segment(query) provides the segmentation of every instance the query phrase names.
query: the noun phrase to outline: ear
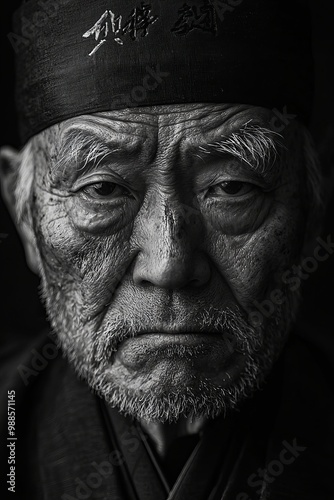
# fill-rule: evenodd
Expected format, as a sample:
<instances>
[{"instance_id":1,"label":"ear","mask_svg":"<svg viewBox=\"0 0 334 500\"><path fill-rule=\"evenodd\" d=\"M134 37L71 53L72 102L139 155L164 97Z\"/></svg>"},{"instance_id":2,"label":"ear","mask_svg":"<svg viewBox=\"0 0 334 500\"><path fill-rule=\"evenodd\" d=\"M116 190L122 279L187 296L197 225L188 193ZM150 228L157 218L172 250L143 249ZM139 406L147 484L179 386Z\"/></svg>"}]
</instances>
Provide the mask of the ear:
<instances>
[{"instance_id":1,"label":"ear","mask_svg":"<svg viewBox=\"0 0 334 500\"><path fill-rule=\"evenodd\" d=\"M1 190L2 196L15 224L23 245L25 252L27 263L29 267L35 274L39 275L39 261L40 263L39 255L36 244L36 239L30 222L30 217L24 217L20 219L17 212L16 203L16 191L18 175L18 171L21 163L21 155L18 151L8 146L0 148L0 170ZM32 164L31 169L33 176L33 166ZM29 210L27 206L25 210Z\"/></svg>"}]
</instances>

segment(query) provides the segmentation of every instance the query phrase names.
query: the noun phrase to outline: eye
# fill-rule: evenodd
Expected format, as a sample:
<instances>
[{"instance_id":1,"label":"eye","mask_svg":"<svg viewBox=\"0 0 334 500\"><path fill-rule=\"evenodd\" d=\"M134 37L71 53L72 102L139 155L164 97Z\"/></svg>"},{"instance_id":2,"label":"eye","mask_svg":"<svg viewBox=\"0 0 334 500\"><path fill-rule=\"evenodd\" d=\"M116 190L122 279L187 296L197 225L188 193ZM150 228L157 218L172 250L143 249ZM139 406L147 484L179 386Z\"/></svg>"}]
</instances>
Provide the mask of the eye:
<instances>
[{"instance_id":1,"label":"eye","mask_svg":"<svg viewBox=\"0 0 334 500\"><path fill-rule=\"evenodd\" d=\"M225 181L218 184L209 187L207 191L206 195L217 196L222 196L226 195L231 196L242 196L256 189L256 186L250 183L239 181Z\"/></svg>"},{"instance_id":2,"label":"eye","mask_svg":"<svg viewBox=\"0 0 334 500\"><path fill-rule=\"evenodd\" d=\"M102 182L97 182L93 184L87 185L80 190L85 196L90 198L97 199L115 199L120 197L129 196L130 192L125 188L115 183L104 181L100 181Z\"/></svg>"}]
</instances>

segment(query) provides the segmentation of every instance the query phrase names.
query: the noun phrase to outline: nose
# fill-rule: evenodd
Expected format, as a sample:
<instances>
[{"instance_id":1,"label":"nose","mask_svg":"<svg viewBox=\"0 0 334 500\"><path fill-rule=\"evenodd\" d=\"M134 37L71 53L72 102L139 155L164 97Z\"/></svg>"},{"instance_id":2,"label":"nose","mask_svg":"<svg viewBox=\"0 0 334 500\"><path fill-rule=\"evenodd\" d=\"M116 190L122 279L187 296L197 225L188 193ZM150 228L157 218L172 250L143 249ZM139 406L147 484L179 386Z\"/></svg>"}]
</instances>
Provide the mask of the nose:
<instances>
[{"instance_id":1,"label":"nose","mask_svg":"<svg viewBox=\"0 0 334 500\"><path fill-rule=\"evenodd\" d=\"M200 214L192 210L191 216L187 217L187 207L179 203L159 204L155 203L154 210L147 210L137 227L137 239L139 246L139 250L133 270L133 280L136 285L149 285L170 290L183 288L188 286L201 287L210 281L211 270L208 258L204 252L199 249L200 243L203 239L203 226Z\"/></svg>"}]
</instances>

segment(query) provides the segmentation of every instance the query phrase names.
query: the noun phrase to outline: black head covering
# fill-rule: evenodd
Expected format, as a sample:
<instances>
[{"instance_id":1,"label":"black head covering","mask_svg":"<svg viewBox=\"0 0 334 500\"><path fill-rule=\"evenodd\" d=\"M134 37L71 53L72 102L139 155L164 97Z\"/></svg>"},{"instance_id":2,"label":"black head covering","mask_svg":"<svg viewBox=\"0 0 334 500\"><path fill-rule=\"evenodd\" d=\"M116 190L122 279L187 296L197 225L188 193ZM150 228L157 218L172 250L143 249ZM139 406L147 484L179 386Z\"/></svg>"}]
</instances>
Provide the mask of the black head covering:
<instances>
[{"instance_id":1,"label":"black head covering","mask_svg":"<svg viewBox=\"0 0 334 500\"><path fill-rule=\"evenodd\" d=\"M65 119L82 114L146 105L199 102L252 104L287 111L307 123L312 105L313 81L310 23L308 5L304 0L170 0L150 0L141 3L135 0L58 0L29 0L15 13L14 20L17 78L16 96L21 135L23 141L47 127Z\"/></svg>"}]
</instances>

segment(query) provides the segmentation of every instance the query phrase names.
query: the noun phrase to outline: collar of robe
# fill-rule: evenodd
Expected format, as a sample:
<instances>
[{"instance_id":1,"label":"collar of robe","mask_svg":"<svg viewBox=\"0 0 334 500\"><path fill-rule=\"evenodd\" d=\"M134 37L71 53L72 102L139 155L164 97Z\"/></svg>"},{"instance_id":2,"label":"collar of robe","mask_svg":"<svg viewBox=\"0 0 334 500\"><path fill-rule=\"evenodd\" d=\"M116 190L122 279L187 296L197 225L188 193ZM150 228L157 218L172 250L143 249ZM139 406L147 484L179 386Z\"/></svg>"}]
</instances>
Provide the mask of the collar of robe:
<instances>
[{"instance_id":1,"label":"collar of robe","mask_svg":"<svg viewBox=\"0 0 334 500\"><path fill-rule=\"evenodd\" d=\"M46 498L50 500L99 499L106 498L121 500L199 500L272 499L293 498L297 500L310 500L316 498L333 498L334 491L331 476L334 464L330 459L334 433L332 417L334 413L333 402L321 369L308 349L293 336L264 389L228 418L221 417L209 422L174 485L169 485L164 476L164 471L156 461L140 427L131 420L112 409L107 409L100 399L90 392L86 384L78 379L66 361L58 356L26 387L17 372L17 366L29 366L29 361L15 359L14 375L10 375L11 387L16 387L16 409L18 417L17 468L17 486L18 498Z\"/></svg>"}]
</instances>

